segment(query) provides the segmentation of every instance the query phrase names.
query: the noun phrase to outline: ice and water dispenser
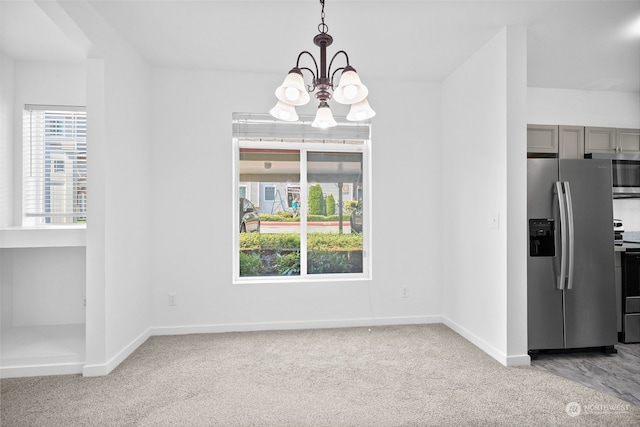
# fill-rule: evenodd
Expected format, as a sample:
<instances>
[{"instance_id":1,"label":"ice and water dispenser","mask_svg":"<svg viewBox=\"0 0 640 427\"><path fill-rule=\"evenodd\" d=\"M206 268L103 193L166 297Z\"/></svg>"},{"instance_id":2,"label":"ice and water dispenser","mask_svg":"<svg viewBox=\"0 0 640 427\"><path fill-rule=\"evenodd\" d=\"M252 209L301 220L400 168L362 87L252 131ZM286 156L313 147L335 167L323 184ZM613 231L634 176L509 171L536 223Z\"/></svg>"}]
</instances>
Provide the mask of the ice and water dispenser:
<instances>
[{"instance_id":1,"label":"ice and water dispenser","mask_svg":"<svg viewBox=\"0 0 640 427\"><path fill-rule=\"evenodd\" d=\"M529 219L529 241L530 257L551 257L555 256L555 228L554 219Z\"/></svg>"}]
</instances>

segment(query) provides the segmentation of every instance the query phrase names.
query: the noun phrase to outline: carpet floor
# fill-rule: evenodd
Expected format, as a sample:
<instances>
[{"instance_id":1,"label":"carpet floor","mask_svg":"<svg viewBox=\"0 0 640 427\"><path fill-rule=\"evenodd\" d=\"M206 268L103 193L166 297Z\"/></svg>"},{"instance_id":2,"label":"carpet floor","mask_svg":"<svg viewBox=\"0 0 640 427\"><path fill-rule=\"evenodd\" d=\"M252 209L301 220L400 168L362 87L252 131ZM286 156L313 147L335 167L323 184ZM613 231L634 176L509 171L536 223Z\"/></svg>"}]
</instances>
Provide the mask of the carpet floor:
<instances>
[{"instance_id":1,"label":"carpet floor","mask_svg":"<svg viewBox=\"0 0 640 427\"><path fill-rule=\"evenodd\" d=\"M228 333L151 337L108 376L88 378L78 375L1 379L1 426L389 426L640 426L640 407L535 367L506 368L443 324L382 327Z\"/></svg>"}]
</instances>

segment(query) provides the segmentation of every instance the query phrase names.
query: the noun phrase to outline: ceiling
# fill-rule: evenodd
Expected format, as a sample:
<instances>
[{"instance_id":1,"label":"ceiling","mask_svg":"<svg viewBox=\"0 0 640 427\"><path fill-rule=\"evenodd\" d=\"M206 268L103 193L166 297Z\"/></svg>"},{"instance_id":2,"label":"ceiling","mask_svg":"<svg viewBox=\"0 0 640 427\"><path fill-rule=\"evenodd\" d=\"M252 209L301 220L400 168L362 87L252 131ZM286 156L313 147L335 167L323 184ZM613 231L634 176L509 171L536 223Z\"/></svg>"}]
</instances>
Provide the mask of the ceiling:
<instances>
[{"instance_id":1,"label":"ceiling","mask_svg":"<svg viewBox=\"0 0 640 427\"><path fill-rule=\"evenodd\" d=\"M334 40L328 54L344 49L364 82L369 78L429 81L440 82L506 25L526 25L528 45L528 85L533 87L640 92L640 0L576 1L521 1L455 1L326 0L325 21ZM320 20L320 5L317 0L259 1L179 0L152 1L136 0L87 0L93 5L98 14L150 63L159 66L285 74L294 65L299 51L308 50L317 56L318 49L312 42ZM33 0L0 0L0 47L4 53L18 60L83 61L85 53L81 46L75 45ZM636 23L635 35L630 29Z\"/></svg>"}]
</instances>

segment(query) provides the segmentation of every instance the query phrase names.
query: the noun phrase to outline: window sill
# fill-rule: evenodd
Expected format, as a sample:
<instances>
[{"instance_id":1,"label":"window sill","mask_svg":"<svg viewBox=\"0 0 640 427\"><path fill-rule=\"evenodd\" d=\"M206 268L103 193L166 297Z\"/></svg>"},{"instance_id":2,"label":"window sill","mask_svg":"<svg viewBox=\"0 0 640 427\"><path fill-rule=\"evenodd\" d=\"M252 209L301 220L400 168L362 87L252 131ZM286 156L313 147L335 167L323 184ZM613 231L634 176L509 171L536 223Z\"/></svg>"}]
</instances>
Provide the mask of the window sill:
<instances>
[{"instance_id":1,"label":"window sill","mask_svg":"<svg viewBox=\"0 0 640 427\"><path fill-rule=\"evenodd\" d=\"M58 226L36 227L18 227L4 228L0 229L0 248L35 248L58 247L82 247L86 246L86 224L79 226Z\"/></svg>"}]
</instances>

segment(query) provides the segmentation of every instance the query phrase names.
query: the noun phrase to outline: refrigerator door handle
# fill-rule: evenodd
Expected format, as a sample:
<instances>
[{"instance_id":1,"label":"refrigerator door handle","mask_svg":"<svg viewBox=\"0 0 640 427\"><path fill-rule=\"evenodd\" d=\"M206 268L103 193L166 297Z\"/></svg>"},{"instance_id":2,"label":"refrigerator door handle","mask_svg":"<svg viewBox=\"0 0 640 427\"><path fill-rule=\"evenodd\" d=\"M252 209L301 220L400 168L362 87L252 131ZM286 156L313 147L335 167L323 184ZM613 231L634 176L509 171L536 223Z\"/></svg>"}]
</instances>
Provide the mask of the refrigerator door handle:
<instances>
[{"instance_id":1,"label":"refrigerator door handle","mask_svg":"<svg viewBox=\"0 0 640 427\"><path fill-rule=\"evenodd\" d=\"M574 223L574 219L570 186L569 182L564 182L567 211L568 244L569 246L568 273L567 289L571 290L573 285L574 267L574 254L575 244Z\"/></svg>"},{"instance_id":2,"label":"refrigerator door handle","mask_svg":"<svg viewBox=\"0 0 640 427\"><path fill-rule=\"evenodd\" d=\"M561 182L556 182L556 193L558 197L558 202L560 214L561 242L560 269L560 274L557 283L557 289L563 290L566 278L566 271L567 267L566 262L567 237L566 218L566 213L563 186Z\"/></svg>"}]
</instances>

